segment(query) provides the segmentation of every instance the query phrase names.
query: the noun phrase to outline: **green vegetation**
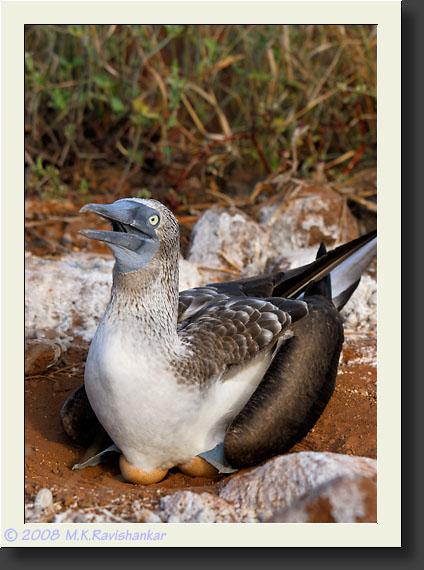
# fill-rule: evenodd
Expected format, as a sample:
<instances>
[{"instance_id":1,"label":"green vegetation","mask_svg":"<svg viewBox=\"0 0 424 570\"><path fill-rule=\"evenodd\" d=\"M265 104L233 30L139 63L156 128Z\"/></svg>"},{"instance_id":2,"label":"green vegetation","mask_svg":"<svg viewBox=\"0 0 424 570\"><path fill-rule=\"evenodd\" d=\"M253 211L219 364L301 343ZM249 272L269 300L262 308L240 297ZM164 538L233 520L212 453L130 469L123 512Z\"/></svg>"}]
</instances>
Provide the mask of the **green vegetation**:
<instances>
[{"instance_id":1,"label":"green vegetation","mask_svg":"<svg viewBox=\"0 0 424 570\"><path fill-rule=\"evenodd\" d=\"M31 172L29 188L44 196L54 194L60 197L68 185L74 185L68 169L88 162L120 166L122 174L117 186L141 173L169 170L168 185L178 192L196 160L208 173L216 155L220 172L228 172L229 168L255 168L263 174L294 168L300 177L311 177L321 168L331 180L339 180L356 170L376 166L376 27L366 25L31 25L25 31L26 127L26 156ZM88 181L83 176L74 189L82 195L88 195ZM146 194L145 182L138 185Z\"/></svg>"}]
</instances>

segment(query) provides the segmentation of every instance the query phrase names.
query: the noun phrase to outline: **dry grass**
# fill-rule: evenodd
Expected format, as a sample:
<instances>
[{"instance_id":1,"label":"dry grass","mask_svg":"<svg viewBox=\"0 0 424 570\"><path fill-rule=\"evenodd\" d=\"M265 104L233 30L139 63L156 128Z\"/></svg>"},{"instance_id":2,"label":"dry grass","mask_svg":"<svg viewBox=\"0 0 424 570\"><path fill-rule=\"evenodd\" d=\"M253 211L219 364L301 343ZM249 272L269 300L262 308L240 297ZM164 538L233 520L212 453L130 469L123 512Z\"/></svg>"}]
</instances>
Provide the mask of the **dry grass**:
<instances>
[{"instance_id":1,"label":"dry grass","mask_svg":"<svg viewBox=\"0 0 424 570\"><path fill-rule=\"evenodd\" d=\"M115 185L116 195L127 180L137 184L143 174L166 170L169 187L180 193L190 172L197 170L225 179L233 169L252 168L263 174L286 172L310 179L324 178L343 186L349 177L365 169L374 169L376 160L376 27L368 25L77 25L32 25L25 28L26 89L26 160L29 167L28 189L45 197L60 197L69 192L70 180L63 174L71 167L84 171L88 165L116 165L122 171ZM83 174L74 190L84 197L90 198L89 176Z\"/></svg>"}]
</instances>

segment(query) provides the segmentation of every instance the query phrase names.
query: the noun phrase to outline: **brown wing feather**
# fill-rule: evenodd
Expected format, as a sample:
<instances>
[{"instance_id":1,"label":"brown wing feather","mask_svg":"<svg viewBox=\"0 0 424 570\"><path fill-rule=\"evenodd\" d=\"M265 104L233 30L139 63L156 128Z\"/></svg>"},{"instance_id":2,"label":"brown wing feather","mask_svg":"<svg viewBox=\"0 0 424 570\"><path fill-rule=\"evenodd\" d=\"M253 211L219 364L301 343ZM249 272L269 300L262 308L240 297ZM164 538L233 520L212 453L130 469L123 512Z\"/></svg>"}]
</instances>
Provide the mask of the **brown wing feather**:
<instances>
[{"instance_id":1,"label":"brown wing feather","mask_svg":"<svg viewBox=\"0 0 424 570\"><path fill-rule=\"evenodd\" d=\"M190 320L186 321L179 332L180 340L188 347L191 354L190 362L175 362L176 366L190 367L193 362L197 362L197 369L193 371L202 386L226 372L230 367L240 365L247 362L262 351L267 349L271 350L277 341L291 323L306 315L308 311L307 306L304 302L287 300L278 298L258 299L243 297L237 297L230 299L222 299L196 313Z\"/></svg>"}]
</instances>

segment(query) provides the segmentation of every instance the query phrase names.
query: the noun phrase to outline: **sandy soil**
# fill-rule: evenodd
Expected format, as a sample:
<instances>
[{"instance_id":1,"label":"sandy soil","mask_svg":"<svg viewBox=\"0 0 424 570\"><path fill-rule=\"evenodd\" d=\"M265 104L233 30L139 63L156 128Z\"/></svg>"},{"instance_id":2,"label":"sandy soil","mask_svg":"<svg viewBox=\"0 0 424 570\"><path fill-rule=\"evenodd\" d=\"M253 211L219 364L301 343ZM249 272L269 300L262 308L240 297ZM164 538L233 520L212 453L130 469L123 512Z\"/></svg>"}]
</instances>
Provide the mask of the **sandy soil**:
<instances>
[{"instance_id":1,"label":"sandy soil","mask_svg":"<svg viewBox=\"0 0 424 570\"><path fill-rule=\"evenodd\" d=\"M101 514L103 509L113 506L114 515L129 521L136 521L143 507L153 509L161 497L179 490L216 493L224 476L214 480L190 477L175 470L170 472L161 483L145 487L132 485L123 480L116 462L90 467L82 471L72 470L72 466L81 460L85 450L71 442L63 431L59 416L60 407L71 392L83 382L84 363L88 349L88 343L76 341L55 367L39 377L25 380L25 404L26 408L25 433L26 440L25 457L25 484L26 502L31 503L39 489L46 487L51 489L56 512L72 509ZM347 334L340 364L336 389L325 411L315 426L302 441L294 446L291 451L327 451L376 458L376 337L373 332L366 335ZM48 521L54 519L54 514L48 514L42 520Z\"/></svg>"}]
</instances>

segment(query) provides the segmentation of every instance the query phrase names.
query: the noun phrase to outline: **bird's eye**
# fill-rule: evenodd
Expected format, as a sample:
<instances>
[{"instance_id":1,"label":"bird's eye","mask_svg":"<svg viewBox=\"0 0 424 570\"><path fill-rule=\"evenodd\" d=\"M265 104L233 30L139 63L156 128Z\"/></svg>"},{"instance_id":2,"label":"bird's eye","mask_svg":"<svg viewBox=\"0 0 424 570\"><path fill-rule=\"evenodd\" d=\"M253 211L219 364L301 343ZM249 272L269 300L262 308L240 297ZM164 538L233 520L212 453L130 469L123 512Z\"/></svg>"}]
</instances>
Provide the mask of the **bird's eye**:
<instances>
[{"instance_id":1,"label":"bird's eye","mask_svg":"<svg viewBox=\"0 0 424 570\"><path fill-rule=\"evenodd\" d=\"M159 222L159 216L157 215L153 215L149 217L149 222L152 226L156 226Z\"/></svg>"}]
</instances>

